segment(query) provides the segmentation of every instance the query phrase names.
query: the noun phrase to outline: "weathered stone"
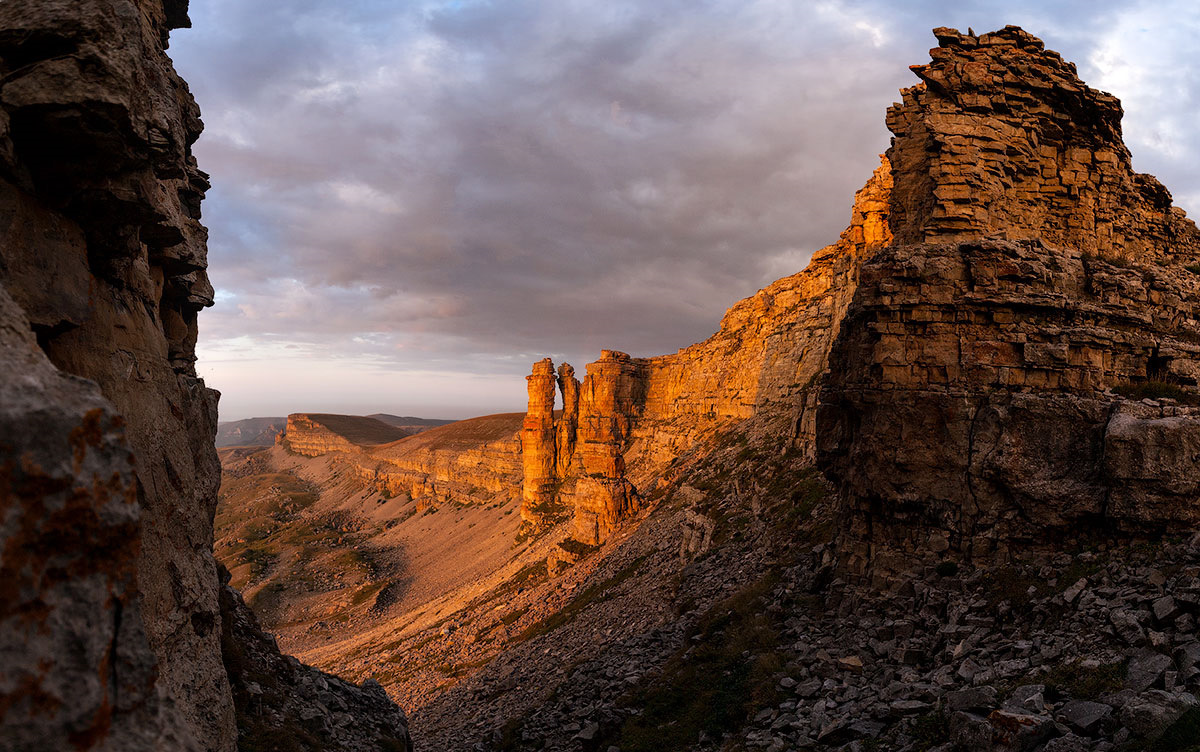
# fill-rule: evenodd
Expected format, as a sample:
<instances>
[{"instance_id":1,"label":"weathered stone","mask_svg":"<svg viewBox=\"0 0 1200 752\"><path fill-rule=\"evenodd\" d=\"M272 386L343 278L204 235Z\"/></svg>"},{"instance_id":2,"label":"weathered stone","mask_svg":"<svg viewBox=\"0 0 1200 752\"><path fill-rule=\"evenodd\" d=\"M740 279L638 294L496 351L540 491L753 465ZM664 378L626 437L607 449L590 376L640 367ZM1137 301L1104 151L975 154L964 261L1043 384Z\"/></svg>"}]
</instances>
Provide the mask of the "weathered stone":
<instances>
[{"instance_id":1,"label":"weathered stone","mask_svg":"<svg viewBox=\"0 0 1200 752\"><path fill-rule=\"evenodd\" d=\"M1071 700L1063 705L1058 711L1058 718L1077 732L1090 735L1099 729L1100 724L1112 713L1112 709L1109 705L1082 700Z\"/></svg>"},{"instance_id":2,"label":"weathered stone","mask_svg":"<svg viewBox=\"0 0 1200 752\"><path fill-rule=\"evenodd\" d=\"M4 550L4 581L11 597L0 598L0 685L4 749L146 750L189 749L232 752L238 742L232 693L222 656L221 613L212 526L221 474L214 444L218 395L195 376L197 313L214 302L206 272L206 230L200 223L200 202L209 184L190 150L202 127L198 108L165 52L170 30L188 24L186 0L40 0L0 3L0 284L7 292L0 304L0 368L22 363L26 371L0 377L0 420L14 420L0 435L0 488L3 534L16 536ZM31 434L12 433L23 420Z\"/></svg>"},{"instance_id":3,"label":"weathered stone","mask_svg":"<svg viewBox=\"0 0 1200 752\"><path fill-rule=\"evenodd\" d=\"M2 750L84 749L140 752L171 749L202 749L157 682L156 658L146 637L137 601L136 575L139 511L134 465L123 422L93 383L58 372L39 349L28 321L0 284L0 511L0 686Z\"/></svg>"},{"instance_id":4,"label":"weathered stone","mask_svg":"<svg viewBox=\"0 0 1200 752\"><path fill-rule=\"evenodd\" d=\"M1193 392L1200 373L1198 278L1184 267L1200 256L1200 233L1153 178L1133 173L1119 130L1120 106L1112 96L1085 87L1071 65L1014 26L977 39L944 29L931 64L913 68L924 82L906 91L887 116L894 138L887 157L892 167L889 224L895 241L863 266L853 301L832 354L817 419L818 460L847 507L843 554L848 571L897 571L911 566L914 554L933 564L942 550L983 561L1003 560L1011 540L1060 543L1104 520L1104 529L1133 536L1200 524L1200 410L1175 404L1127 400L1110 390L1154 380Z\"/></svg>"}]
</instances>

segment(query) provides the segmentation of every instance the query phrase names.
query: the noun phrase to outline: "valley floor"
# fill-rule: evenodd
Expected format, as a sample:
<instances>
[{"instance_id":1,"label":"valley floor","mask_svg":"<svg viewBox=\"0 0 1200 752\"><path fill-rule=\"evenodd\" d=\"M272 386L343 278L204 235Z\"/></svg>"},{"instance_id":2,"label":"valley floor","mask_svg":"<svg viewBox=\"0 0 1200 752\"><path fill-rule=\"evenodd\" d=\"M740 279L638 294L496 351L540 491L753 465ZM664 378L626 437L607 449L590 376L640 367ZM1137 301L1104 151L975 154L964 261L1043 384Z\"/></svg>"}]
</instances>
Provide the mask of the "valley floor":
<instances>
[{"instance_id":1,"label":"valley floor","mask_svg":"<svg viewBox=\"0 0 1200 752\"><path fill-rule=\"evenodd\" d=\"M1092 548L985 571L947 561L896 581L889 592L870 591L836 578L832 515L822 480L784 451L717 450L607 545L575 552L582 557L563 571L546 569L547 555L560 555L564 528L518 544L515 503L414 514L409 501L382 499L340 477L333 458L299 459L277 449L230 459L218 531L225 531L217 551L240 575L286 651L355 682L374 677L407 710L418 750L736 750L851 749L1194 750L1200 724L1195 692L1200 686L1200 542ZM277 559L254 573L245 533L229 532L250 497L278 506L279 529L255 540L275 545ZM301 519L311 526L339 514L338 534L304 555L283 544ZM332 570L347 549L371 563L356 574ZM261 487L265 479L302 510L293 513ZM767 488L735 482L750 477L778 479ZM274 584L284 596L262 596Z\"/></svg>"}]
</instances>

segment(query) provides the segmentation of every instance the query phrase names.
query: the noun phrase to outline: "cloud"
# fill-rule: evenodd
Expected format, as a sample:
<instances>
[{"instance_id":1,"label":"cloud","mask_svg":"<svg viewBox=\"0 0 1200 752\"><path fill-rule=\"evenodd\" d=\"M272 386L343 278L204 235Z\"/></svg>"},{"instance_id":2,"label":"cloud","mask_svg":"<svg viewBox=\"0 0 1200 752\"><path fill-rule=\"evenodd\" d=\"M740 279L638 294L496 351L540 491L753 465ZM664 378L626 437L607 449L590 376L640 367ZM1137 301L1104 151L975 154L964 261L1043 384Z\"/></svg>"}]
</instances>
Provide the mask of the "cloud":
<instances>
[{"instance_id":1,"label":"cloud","mask_svg":"<svg viewBox=\"0 0 1200 752\"><path fill-rule=\"evenodd\" d=\"M237 360L248 341L265 349L286 344L297 366L319 362L329 381L314 387L313 399L364 389L383 403L395 396L328 363L364 363L401 383L415 372L439 371L448 391L497 408L519 408L527 363L549 353L582 365L606 346L646 355L669 352L710 335L727 306L780 276L796 271L847 224L850 201L889 142L882 115L899 88L915 82L906 65L926 61L933 25L989 29L1017 22L1081 65L1081 74L1138 106L1126 129L1140 168L1153 168L1182 201L1200 194L1200 182L1180 159L1195 161L1196 78L1189 55L1198 19L1182 6L1128 7L1125 3L1006 3L1002 12L986 3L786 2L782 0L441 2L214 0L192 5L193 30L174 33L171 52L202 106L207 126L196 153L215 184L205 204L211 271L221 302L201 317L201 369L240 411L274 398Z\"/></svg>"}]
</instances>

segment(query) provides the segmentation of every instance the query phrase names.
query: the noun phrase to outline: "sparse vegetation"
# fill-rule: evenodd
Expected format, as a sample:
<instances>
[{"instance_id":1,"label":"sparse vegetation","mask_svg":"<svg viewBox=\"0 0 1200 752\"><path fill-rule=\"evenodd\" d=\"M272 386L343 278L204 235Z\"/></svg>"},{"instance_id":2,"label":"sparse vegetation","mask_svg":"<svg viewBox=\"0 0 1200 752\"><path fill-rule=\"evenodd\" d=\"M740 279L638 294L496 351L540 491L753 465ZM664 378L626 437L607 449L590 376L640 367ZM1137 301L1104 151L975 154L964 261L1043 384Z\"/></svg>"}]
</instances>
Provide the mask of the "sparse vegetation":
<instances>
[{"instance_id":1,"label":"sparse vegetation","mask_svg":"<svg viewBox=\"0 0 1200 752\"><path fill-rule=\"evenodd\" d=\"M1041 679L1045 685L1047 699L1058 701L1066 697L1078 699L1094 700L1105 694L1115 692L1121 689L1128 673L1128 666L1126 661L1085 667L1081 661L1073 661L1055 667Z\"/></svg>"},{"instance_id":2,"label":"sparse vegetation","mask_svg":"<svg viewBox=\"0 0 1200 752\"><path fill-rule=\"evenodd\" d=\"M1120 384L1114 387L1113 391L1122 396L1132 400L1169 398L1187 404L1200 404L1200 394L1188 391L1178 384L1156 380L1149 380L1141 382Z\"/></svg>"},{"instance_id":3,"label":"sparse vegetation","mask_svg":"<svg viewBox=\"0 0 1200 752\"><path fill-rule=\"evenodd\" d=\"M778 647L779 633L771 615L762 609L762 600L776 585L776 576L768 576L712 607L700 620L688 647L670 658L661 672L622 699L624 705L642 709L641 714L630 716L608 741L629 752L658 752L663 749L690 749L702 732L715 739L740 727L753 711L777 702L777 676L784 663Z\"/></svg>"}]
</instances>

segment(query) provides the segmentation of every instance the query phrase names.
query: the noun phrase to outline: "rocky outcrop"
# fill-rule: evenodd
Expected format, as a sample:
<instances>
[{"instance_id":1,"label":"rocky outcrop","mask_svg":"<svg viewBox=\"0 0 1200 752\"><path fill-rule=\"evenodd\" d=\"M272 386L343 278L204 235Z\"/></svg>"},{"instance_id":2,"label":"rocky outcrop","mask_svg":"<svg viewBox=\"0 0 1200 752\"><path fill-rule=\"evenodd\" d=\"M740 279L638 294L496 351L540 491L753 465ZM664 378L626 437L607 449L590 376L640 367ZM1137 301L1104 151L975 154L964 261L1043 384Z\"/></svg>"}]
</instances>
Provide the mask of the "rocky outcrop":
<instances>
[{"instance_id":1,"label":"rocky outcrop","mask_svg":"<svg viewBox=\"0 0 1200 752\"><path fill-rule=\"evenodd\" d=\"M931 51L932 63L911 67L922 83L902 91L903 101L889 109L886 122L894 137L888 155L893 171L891 223L898 244L964 242L984 236L1037 240L1083 253L1143 261L1190 258L1200 251L1200 232L1171 201L1170 193L1152 176L1134 173L1121 134L1122 107L1114 96L1089 88L1078 78L1075 67L1019 27L976 36L941 27L933 31L940 45Z\"/></svg>"},{"instance_id":2,"label":"rocky outcrop","mask_svg":"<svg viewBox=\"0 0 1200 752\"><path fill-rule=\"evenodd\" d=\"M159 681L175 701L202 747L225 751L234 745L233 706L220 658L216 571L210 548L219 469L213 442L217 395L194 376L197 310L213 302L205 273L206 231L198 221L200 200L209 185L189 150L201 129L198 109L164 52L169 29L186 22L185 4L155 0L97 0L90 2L7 3L0 7L0 53L4 74L0 90L0 206L3 285L28 315L42 350L60 371L92 380L126 423L126 436L136 460L136 492L141 508L137 572L141 617L158 661Z\"/></svg>"},{"instance_id":3,"label":"rocky outcrop","mask_svg":"<svg viewBox=\"0 0 1200 752\"><path fill-rule=\"evenodd\" d=\"M527 377L528 407L520 432L524 478L523 489L522 518L527 521L536 522L543 516L542 509L556 497L556 435L554 423L555 380L553 363L547 358L534 364L532 374Z\"/></svg>"},{"instance_id":4,"label":"rocky outcrop","mask_svg":"<svg viewBox=\"0 0 1200 752\"><path fill-rule=\"evenodd\" d=\"M253 612L244 603L239 593L228 585L229 573L222 568L221 612L222 616L221 632L226 662L238 713L241 749L271 749L287 738L288 748L304 752L412 752L407 720L378 683L369 679L360 687L304 665L292 657L281 655L274 637L264 632Z\"/></svg>"},{"instance_id":5,"label":"rocky outcrop","mask_svg":"<svg viewBox=\"0 0 1200 752\"><path fill-rule=\"evenodd\" d=\"M0 286L0 578L3 595L0 600L0 750L80 749L127 750L200 749L175 708L156 682L156 658L145 633L136 588L139 509L133 459L123 421L93 383L60 373L38 348L28 320Z\"/></svg>"},{"instance_id":6,"label":"rocky outcrop","mask_svg":"<svg viewBox=\"0 0 1200 752\"><path fill-rule=\"evenodd\" d=\"M891 240L888 219L891 175L886 159L855 198L850 225L836 243L817 253L806 270L778 281L728 310L718 333L706 341L665 356L638 359L616 351L604 351L598 361L589 365L579 393L578 422L573 445L562 437L570 434L570 411L566 410L555 428L546 406L553 404L552 364L547 360L537 363L530 381L530 429L523 433L526 515L533 503L546 504L555 496L574 511L574 536L585 543L602 543L620 521L640 509L642 495L666 477L670 464L690 449L747 419L769 415L777 424L771 430L784 432L796 451L813 456L817 394L828 353L857 281L859 268L867 256ZM565 406L573 405L571 380L561 380Z\"/></svg>"},{"instance_id":7,"label":"rocky outcrop","mask_svg":"<svg viewBox=\"0 0 1200 752\"><path fill-rule=\"evenodd\" d=\"M518 499L522 473L521 445L518 436L522 421L520 412L479 417L435 427L391 444L373 448L349 458L362 478L393 495L406 494L417 501L419 510L440 503L480 504L505 503Z\"/></svg>"},{"instance_id":8,"label":"rocky outcrop","mask_svg":"<svg viewBox=\"0 0 1200 752\"><path fill-rule=\"evenodd\" d=\"M895 135L888 157L894 166L891 224L897 241L866 264L832 357L817 422L821 467L839 485L849 523L843 542L850 570L890 571L911 565L913 557L1003 560L1024 548L1100 535L1150 535L1192 527L1200 520L1195 443L1200 411L1193 407L1200 370L1199 276L1185 268L1200 255L1200 233L1152 177L1134 174L1120 135L1120 106L1112 96L1085 87L1068 63L1016 27L976 37L939 28L932 64L913 68L924 83L906 91L887 119Z\"/></svg>"},{"instance_id":9,"label":"rocky outcrop","mask_svg":"<svg viewBox=\"0 0 1200 752\"><path fill-rule=\"evenodd\" d=\"M355 452L366 446L390 443L408 436L409 432L370 417L329 414L307 413L295 413L288 416L283 435L278 443L285 443L290 450L298 454L311 457L337 452Z\"/></svg>"},{"instance_id":10,"label":"rocky outcrop","mask_svg":"<svg viewBox=\"0 0 1200 752\"><path fill-rule=\"evenodd\" d=\"M2 749L192 749L231 752L237 743L233 698L222 658L219 584L211 547L220 470L214 443L218 395L195 376L196 314L214 300L206 275L206 230L198 220L208 180L190 152L201 128L198 108L165 53L170 30L188 24L184 0L44 0L0 4L0 304L3 314L0 366L15 369L4 377L1 502L5 592L0 620L0 721Z\"/></svg>"}]
</instances>

